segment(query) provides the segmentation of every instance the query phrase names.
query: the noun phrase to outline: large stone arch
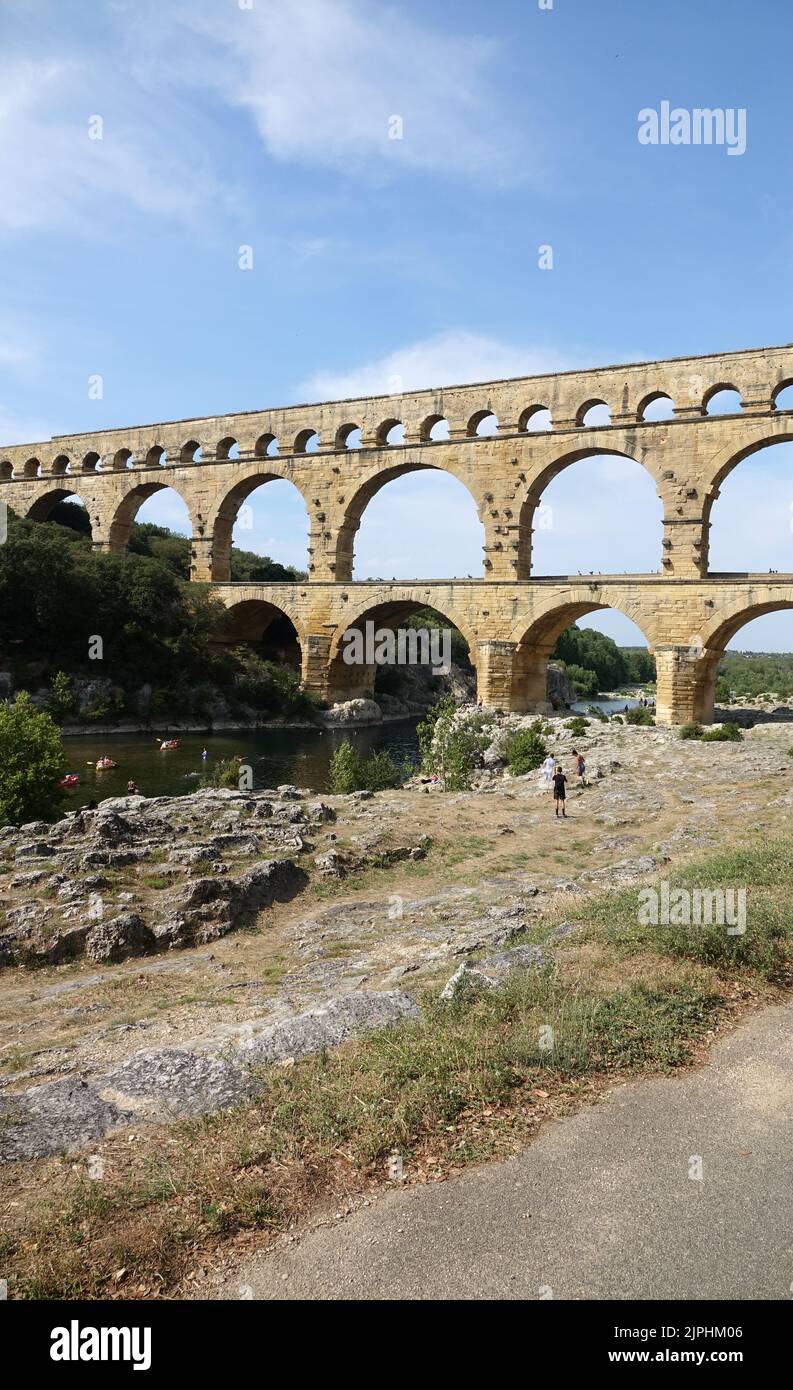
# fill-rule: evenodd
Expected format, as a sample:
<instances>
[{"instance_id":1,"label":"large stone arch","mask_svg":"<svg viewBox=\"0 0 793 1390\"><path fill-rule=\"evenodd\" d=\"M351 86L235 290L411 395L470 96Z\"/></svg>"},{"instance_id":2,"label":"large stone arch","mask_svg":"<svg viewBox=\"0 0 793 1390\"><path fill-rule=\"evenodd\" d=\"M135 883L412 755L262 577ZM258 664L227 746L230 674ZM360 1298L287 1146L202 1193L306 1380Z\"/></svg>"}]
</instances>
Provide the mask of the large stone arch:
<instances>
[{"instance_id":1,"label":"large stone arch","mask_svg":"<svg viewBox=\"0 0 793 1390\"><path fill-rule=\"evenodd\" d=\"M471 478L465 469L450 466L434 458L431 463L416 457L412 457L373 471L359 484L351 497L345 500L343 513L336 533L333 566L334 577L341 582L349 582L353 579L354 541L366 508L373 498L390 482L410 473L432 471L447 473L466 488L475 506L478 518L483 527L483 544L485 539L483 512L484 502L476 497L471 488Z\"/></svg>"},{"instance_id":2,"label":"large stone arch","mask_svg":"<svg viewBox=\"0 0 793 1390\"><path fill-rule=\"evenodd\" d=\"M512 647L511 676L508 707L515 710L547 711L547 681L548 661L558 638L565 629L580 618L594 611L613 609L636 624L643 633L649 649L653 650L657 627L652 604L642 604L640 600L625 601L624 593L615 592L607 586L585 583L564 593L557 591L540 604L528 623L525 617L516 622L510 634L509 642Z\"/></svg>"},{"instance_id":3,"label":"large stone arch","mask_svg":"<svg viewBox=\"0 0 793 1390\"><path fill-rule=\"evenodd\" d=\"M715 688L718 670L726 648L736 633L753 620L766 614L793 608L793 585L776 587L773 595L765 596L760 592L748 597L745 591L735 596L734 600L720 605L707 625L695 636L688 654L688 719L705 724L712 722L714 716Z\"/></svg>"},{"instance_id":4,"label":"large stone arch","mask_svg":"<svg viewBox=\"0 0 793 1390\"><path fill-rule=\"evenodd\" d=\"M632 452L629 441L627 447L618 447L614 441L607 438L602 442L586 441L557 454L558 444L550 445L543 439L545 459L536 460L531 471L525 470L521 477L522 485L516 495L518 522L518 548L516 577L521 580L530 577L532 570L533 533L539 509L543 507L543 495L559 475L572 466L589 458L609 456L623 458L636 465L646 473L655 485L657 493L666 511L666 503L662 487L662 474L658 463L647 449L642 448L638 442ZM663 534L663 516L659 523L658 551L660 555ZM541 526L543 514L540 510L539 518Z\"/></svg>"},{"instance_id":5,"label":"large stone arch","mask_svg":"<svg viewBox=\"0 0 793 1390\"><path fill-rule=\"evenodd\" d=\"M249 496L260 486L277 481L286 481L295 488L309 512L305 494L288 469L280 470L272 465L272 460L268 457L265 464L252 465L221 495L209 524L209 532L211 539L210 576L214 582L224 583L230 581L232 540L233 528L241 507Z\"/></svg>"},{"instance_id":6,"label":"large stone arch","mask_svg":"<svg viewBox=\"0 0 793 1390\"><path fill-rule=\"evenodd\" d=\"M191 538L195 533L195 520L190 502L181 490L173 486L173 481L170 475L153 481L141 482L130 482L120 495L117 490L109 511L109 524L107 530L107 543L111 553L126 552L131 526L140 508L150 497L163 490L175 491L185 505L189 514ZM120 475L114 475L115 480Z\"/></svg>"},{"instance_id":7,"label":"large stone arch","mask_svg":"<svg viewBox=\"0 0 793 1390\"><path fill-rule=\"evenodd\" d=\"M375 628L397 628L411 614L426 609L433 609L460 631L468 644L472 664L477 667L479 646L477 633L465 613L456 613L456 603L448 601L448 587L441 594L421 586L384 586L382 596L371 593L350 605L331 637L328 655L328 698L335 701L372 696L376 669L374 663L350 664L343 657L343 636L350 628L365 631L365 624L371 620Z\"/></svg>"},{"instance_id":8,"label":"large stone arch","mask_svg":"<svg viewBox=\"0 0 793 1390\"><path fill-rule=\"evenodd\" d=\"M702 521L705 547L709 550L709 538L712 525L712 509L719 496L722 483L743 461L764 449L774 445L793 442L793 426L789 418L780 417L779 422L763 421L763 433L759 436L749 440L736 447L735 443L721 450L711 458L707 467L707 488L703 501Z\"/></svg>"}]
</instances>

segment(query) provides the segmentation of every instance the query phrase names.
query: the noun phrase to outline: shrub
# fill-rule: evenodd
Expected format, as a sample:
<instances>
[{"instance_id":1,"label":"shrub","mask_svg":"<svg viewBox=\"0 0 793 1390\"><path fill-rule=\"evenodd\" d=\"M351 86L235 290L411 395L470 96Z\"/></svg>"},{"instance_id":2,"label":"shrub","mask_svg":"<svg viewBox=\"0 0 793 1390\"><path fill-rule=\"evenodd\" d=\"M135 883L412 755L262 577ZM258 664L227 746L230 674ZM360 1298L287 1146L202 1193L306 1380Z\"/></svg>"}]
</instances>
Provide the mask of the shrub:
<instances>
[{"instance_id":1,"label":"shrub","mask_svg":"<svg viewBox=\"0 0 793 1390\"><path fill-rule=\"evenodd\" d=\"M653 716L647 708L637 707L628 711L624 717L626 725L652 727L655 722Z\"/></svg>"},{"instance_id":2,"label":"shrub","mask_svg":"<svg viewBox=\"0 0 793 1390\"><path fill-rule=\"evenodd\" d=\"M49 713L35 709L27 693L21 692L13 703L0 706L0 825L21 824L36 819L55 820L63 804L64 792L57 784L65 770L65 756L57 726Z\"/></svg>"},{"instance_id":3,"label":"shrub","mask_svg":"<svg viewBox=\"0 0 793 1390\"><path fill-rule=\"evenodd\" d=\"M682 726L679 731L679 738L684 740L697 739L701 739L704 732L703 728L698 722L691 722Z\"/></svg>"},{"instance_id":4,"label":"shrub","mask_svg":"<svg viewBox=\"0 0 793 1390\"><path fill-rule=\"evenodd\" d=\"M565 723L565 727L571 731L577 737L581 737L589 726L590 722L581 715L576 715Z\"/></svg>"},{"instance_id":5,"label":"shrub","mask_svg":"<svg viewBox=\"0 0 793 1390\"><path fill-rule=\"evenodd\" d=\"M491 742L492 733L491 718L483 712L464 713L458 710L452 698L446 697L430 710L425 720L418 726L419 744L422 756L422 770L441 778L445 790L464 790L468 788L474 771L481 763L482 755Z\"/></svg>"},{"instance_id":6,"label":"shrub","mask_svg":"<svg viewBox=\"0 0 793 1390\"><path fill-rule=\"evenodd\" d=\"M504 751L510 772L514 775L522 775L539 767L546 756L547 749L542 737L542 723L538 719L528 729L516 731L507 740Z\"/></svg>"},{"instance_id":7,"label":"shrub","mask_svg":"<svg viewBox=\"0 0 793 1390\"><path fill-rule=\"evenodd\" d=\"M236 755L230 758L221 760L213 769L210 780L213 787L221 788L240 789L241 768L243 765L241 756Z\"/></svg>"},{"instance_id":8,"label":"shrub","mask_svg":"<svg viewBox=\"0 0 793 1390\"><path fill-rule=\"evenodd\" d=\"M403 779L403 774L386 750L380 750L367 757L361 757L349 741L345 740L336 751L331 759L328 776L329 790L337 794L347 794L359 790L377 791L399 786Z\"/></svg>"},{"instance_id":9,"label":"shrub","mask_svg":"<svg viewBox=\"0 0 793 1390\"><path fill-rule=\"evenodd\" d=\"M600 706L590 705L588 707L588 714L600 722L608 722L608 716Z\"/></svg>"},{"instance_id":10,"label":"shrub","mask_svg":"<svg viewBox=\"0 0 793 1390\"><path fill-rule=\"evenodd\" d=\"M715 741L728 741L735 742L742 741L744 735L738 725L733 722L727 722L719 726L714 726L702 734L702 741L712 742Z\"/></svg>"}]
</instances>

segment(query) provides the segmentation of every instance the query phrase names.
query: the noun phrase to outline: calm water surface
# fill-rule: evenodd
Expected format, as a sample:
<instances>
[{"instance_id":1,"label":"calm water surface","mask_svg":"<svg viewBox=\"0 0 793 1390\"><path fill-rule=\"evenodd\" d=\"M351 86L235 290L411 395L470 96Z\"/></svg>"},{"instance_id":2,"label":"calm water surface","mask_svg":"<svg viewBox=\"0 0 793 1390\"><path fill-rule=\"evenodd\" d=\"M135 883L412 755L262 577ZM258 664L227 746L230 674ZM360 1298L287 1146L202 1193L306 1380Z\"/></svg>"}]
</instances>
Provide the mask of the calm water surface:
<instances>
[{"instance_id":1,"label":"calm water surface","mask_svg":"<svg viewBox=\"0 0 793 1390\"><path fill-rule=\"evenodd\" d=\"M363 754L386 748L398 762L418 763L418 743L415 718L362 729L324 730L262 730L178 735L179 749L161 752L154 734L101 734L63 739L68 759L67 772L80 774L79 786L67 794L72 808L88 802L126 794L127 780L135 780L144 796L188 794L206 783L218 761L238 755L253 768L254 788L274 787L287 782L321 791L327 790L328 766L333 753L346 738ZM106 753L116 761L117 768L99 773L90 765ZM202 759L202 749L207 749L207 760Z\"/></svg>"}]
</instances>

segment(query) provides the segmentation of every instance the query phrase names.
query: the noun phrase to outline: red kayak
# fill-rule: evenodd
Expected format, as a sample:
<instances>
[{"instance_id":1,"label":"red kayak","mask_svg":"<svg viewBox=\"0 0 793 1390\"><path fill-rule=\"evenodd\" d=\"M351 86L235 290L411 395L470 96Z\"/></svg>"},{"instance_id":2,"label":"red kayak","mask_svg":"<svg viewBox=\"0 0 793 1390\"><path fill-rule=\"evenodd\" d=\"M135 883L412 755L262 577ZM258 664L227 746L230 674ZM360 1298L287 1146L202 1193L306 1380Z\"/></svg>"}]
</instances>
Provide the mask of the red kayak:
<instances>
[{"instance_id":1,"label":"red kayak","mask_svg":"<svg viewBox=\"0 0 793 1390\"><path fill-rule=\"evenodd\" d=\"M79 784L79 774L69 774L60 779L58 786L65 789L74 787Z\"/></svg>"}]
</instances>

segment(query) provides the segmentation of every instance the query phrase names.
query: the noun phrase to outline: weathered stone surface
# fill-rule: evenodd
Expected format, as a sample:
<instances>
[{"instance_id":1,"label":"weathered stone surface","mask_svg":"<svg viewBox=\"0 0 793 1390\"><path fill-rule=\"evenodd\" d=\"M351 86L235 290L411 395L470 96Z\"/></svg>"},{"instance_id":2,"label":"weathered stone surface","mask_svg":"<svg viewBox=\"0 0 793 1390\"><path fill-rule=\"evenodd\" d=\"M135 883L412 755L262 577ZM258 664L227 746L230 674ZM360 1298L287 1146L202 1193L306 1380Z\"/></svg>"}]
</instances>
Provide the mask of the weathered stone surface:
<instances>
[{"instance_id":1,"label":"weathered stone surface","mask_svg":"<svg viewBox=\"0 0 793 1390\"><path fill-rule=\"evenodd\" d=\"M0 1099L0 1161L31 1158L73 1149L120 1126L198 1115L239 1103L255 1093L257 1087L256 1068L336 1047L360 1033L419 1018L419 1010L412 999L400 991L359 993L338 999L264 1029L237 1047L217 1053L180 1048L141 1049L120 1065L86 1078L71 1078L45 1083Z\"/></svg>"},{"instance_id":2,"label":"weathered stone surface","mask_svg":"<svg viewBox=\"0 0 793 1390\"><path fill-rule=\"evenodd\" d=\"M92 1139L99 1138L126 1118L113 1104L102 1100L92 1085L79 1078L71 1077L42 1084L24 1092L0 1097L0 1161L31 1158L70 1150Z\"/></svg>"},{"instance_id":3,"label":"weathered stone surface","mask_svg":"<svg viewBox=\"0 0 793 1390\"><path fill-rule=\"evenodd\" d=\"M410 996L398 991L384 992L360 992L333 1000L264 1031L242 1044L238 1050L240 1056L251 1066L267 1065L292 1057L296 1058L339 1045L361 1031L379 1028L404 1020L417 1020L420 1016L418 1008Z\"/></svg>"},{"instance_id":4,"label":"weathered stone surface","mask_svg":"<svg viewBox=\"0 0 793 1390\"><path fill-rule=\"evenodd\" d=\"M120 915L106 922L101 922L92 927L85 938L85 954L94 962L120 961L130 956L144 954L155 947L156 941L154 935L138 914L131 913Z\"/></svg>"}]
</instances>

